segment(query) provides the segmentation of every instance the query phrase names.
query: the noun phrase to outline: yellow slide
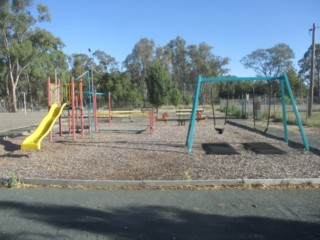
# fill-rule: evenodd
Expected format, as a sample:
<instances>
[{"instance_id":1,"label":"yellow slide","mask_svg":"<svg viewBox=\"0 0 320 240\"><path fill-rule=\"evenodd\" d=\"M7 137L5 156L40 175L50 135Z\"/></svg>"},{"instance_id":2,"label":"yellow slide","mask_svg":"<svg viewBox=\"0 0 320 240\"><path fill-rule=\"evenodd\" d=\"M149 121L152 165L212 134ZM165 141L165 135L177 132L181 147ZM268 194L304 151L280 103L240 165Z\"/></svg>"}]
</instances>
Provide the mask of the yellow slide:
<instances>
[{"instance_id":1,"label":"yellow slide","mask_svg":"<svg viewBox=\"0 0 320 240\"><path fill-rule=\"evenodd\" d=\"M67 103L65 103L60 107L58 107L58 105L54 103L51 107L48 113L42 120L36 130L23 141L21 145L21 149L40 150L41 146L41 142L46 135L51 131L56 120L58 119Z\"/></svg>"}]
</instances>

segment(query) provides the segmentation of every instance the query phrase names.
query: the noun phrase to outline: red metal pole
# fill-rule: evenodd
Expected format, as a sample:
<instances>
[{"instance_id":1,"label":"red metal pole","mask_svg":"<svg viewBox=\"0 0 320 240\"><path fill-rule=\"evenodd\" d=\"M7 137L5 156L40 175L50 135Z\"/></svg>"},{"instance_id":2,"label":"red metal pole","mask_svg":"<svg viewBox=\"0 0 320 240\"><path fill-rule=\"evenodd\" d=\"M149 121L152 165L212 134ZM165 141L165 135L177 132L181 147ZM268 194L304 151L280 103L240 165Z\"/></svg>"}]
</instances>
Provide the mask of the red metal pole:
<instances>
[{"instance_id":1,"label":"red metal pole","mask_svg":"<svg viewBox=\"0 0 320 240\"><path fill-rule=\"evenodd\" d=\"M50 83L50 77L48 77L47 82L47 101L48 105L47 103L48 107L48 111L50 109L51 105L51 98Z\"/></svg>"},{"instance_id":2,"label":"red metal pole","mask_svg":"<svg viewBox=\"0 0 320 240\"><path fill-rule=\"evenodd\" d=\"M74 88L74 79L75 78L71 77L71 95L72 111L72 128L73 140L76 140L75 129L75 103Z\"/></svg>"},{"instance_id":3,"label":"red metal pole","mask_svg":"<svg viewBox=\"0 0 320 240\"><path fill-rule=\"evenodd\" d=\"M62 105L61 102L61 95L60 97L61 91L61 83L59 79L58 82L58 95L59 97L58 98L60 103L60 107ZM60 138L62 135L62 117L60 114L59 121L59 128Z\"/></svg>"},{"instance_id":4,"label":"red metal pole","mask_svg":"<svg viewBox=\"0 0 320 240\"><path fill-rule=\"evenodd\" d=\"M48 111L50 110L51 106L51 94L50 83L51 85L50 81L50 77L48 77L47 82L47 90L48 100L47 98L48 102ZM48 137L50 142L51 140L52 142L52 131L50 131Z\"/></svg>"},{"instance_id":5,"label":"red metal pole","mask_svg":"<svg viewBox=\"0 0 320 240\"><path fill-rule=\"evenodd\" d=\"M78 103L78 95L76 95L75 98L75 120L76 118L75 122L76 128L78 124L78 106L79 108Z\"/></svg>"},{"instance_id":6,"label":"red metal pole","mask_svg":"<svg viewBox=\"0 0 320 240\"><path fill-rule=\"evenodd\" d=\"M154 129L154 112L152 108L150 111L150 115L149 113L150 117L150 133L152 133Z\"/></svg>"}]
</instances>

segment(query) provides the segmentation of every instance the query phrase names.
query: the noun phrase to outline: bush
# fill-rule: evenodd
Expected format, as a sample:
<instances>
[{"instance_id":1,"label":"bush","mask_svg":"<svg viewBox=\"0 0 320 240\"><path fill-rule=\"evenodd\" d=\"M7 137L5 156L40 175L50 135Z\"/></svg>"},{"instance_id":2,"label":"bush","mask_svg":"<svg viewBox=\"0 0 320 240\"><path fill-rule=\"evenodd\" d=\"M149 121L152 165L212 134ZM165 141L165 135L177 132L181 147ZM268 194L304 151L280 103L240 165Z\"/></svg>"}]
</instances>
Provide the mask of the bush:
<instances>
[{"instance_id":1,"label":"bush","mask_svg":"<svg viewBox=\"0 0 320 240\"><path fill-rule=\"evenodd\" d=\"M173 87L170 92L170 100L171 104L173 104L175 106L179 106L181 102L181 94L179 90L177 88Z\"/></svg>"},{"instance_id":2,"label":"bush","mask_svg":"<svg viewBox=\"0 0 320 240\"><path fill-rule=\"evenodd\" d=\"M287 96L285 96L285 101L286 105L289 105L290 103L291 102L289 97Z\"/></svg>"},{"instance_id":3,"label":"bush","mask_svg":"<svg viewBox=\"0 0 320 240\"><path fill-rule=\"evenodd\" d=\"M236 116L237 118L241 118L242 116L242 110L236 106L234 105L232 105L228 107L228 115ZM224 107L223 110L224 113L226 113L226 107Z\"/></svg>"},{"instance_id":4,"label":"bush","mask_svg":"<svg viewBox=\"0 0 320 240\"><path fill-rule=\"evenodd\" d=\"M191 104L192 99L190 98L192 97L184 95L183 97L183 101L185 105L187 105Z\"/></svg>"}]
</instances>

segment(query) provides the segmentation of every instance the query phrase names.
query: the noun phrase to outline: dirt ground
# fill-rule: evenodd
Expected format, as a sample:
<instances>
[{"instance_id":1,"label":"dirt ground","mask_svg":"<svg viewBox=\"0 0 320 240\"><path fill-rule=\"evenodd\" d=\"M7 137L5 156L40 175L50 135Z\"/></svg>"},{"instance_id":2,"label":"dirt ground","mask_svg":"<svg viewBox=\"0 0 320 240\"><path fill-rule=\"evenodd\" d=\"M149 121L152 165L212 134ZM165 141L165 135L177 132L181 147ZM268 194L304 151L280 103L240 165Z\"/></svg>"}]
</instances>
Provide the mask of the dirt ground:
<instances>
[{"instance_id":1,"label":"dirt ground","mask_svg":"<svg viewBox=\"0 0 320 240\"><path fill-rule=\"evenodd\" d=\"M83 139L79 133L75 142L70 134L64 134L60 137L55 127L52 142L45 138L39 151L27 150L20 150L20 145L26 136L21 136L13 138L5 137L1 139L0 154L0 178L9 178L14 173L21 178L77 179L84 180L203 180L230 179L271 179L294 178L320 178L320 157L310 152L306 153L303 149L295 149L288 146L285 142L265 137L259 134L242 129L235 126L227 125L223 134L217 134L214 130L212 121L202 121L196 124L193 149L192 154L188 156L185 144L188 130L188 123L184 126L178 126L177 122L156 122L154 131L151 135L148 130L140 134L103 132L94 134L94 138L86 131ZM282 155L261 155L245 149L242 143L251 143L254 142L263 142L270 143L286 152ZM228 143L240 154L234 155L207 155L202 147L202 143ZM134 120L130 122L114 122L110 125L100 123L99 128L105 130L115 129L122 130L145 129L149 126L147 120Z\"/></svg>"}]
</instances>

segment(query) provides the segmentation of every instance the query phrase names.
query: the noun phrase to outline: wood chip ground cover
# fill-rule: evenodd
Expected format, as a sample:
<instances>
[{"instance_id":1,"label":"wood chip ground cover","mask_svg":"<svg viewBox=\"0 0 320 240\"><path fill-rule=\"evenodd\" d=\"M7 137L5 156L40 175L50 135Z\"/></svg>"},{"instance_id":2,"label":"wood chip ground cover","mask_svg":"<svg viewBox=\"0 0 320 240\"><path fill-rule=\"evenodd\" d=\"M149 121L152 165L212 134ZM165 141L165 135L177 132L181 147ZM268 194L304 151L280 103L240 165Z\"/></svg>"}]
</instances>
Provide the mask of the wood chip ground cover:
<instances>
[{"instance_id":1,"label":"wood chip ground cover","mask_svg":"<svg viewBox=\"0 0 320 240\"><path fill-rule=\"evenodd\" d=\"M0 146L0 178L10 178L13 172L21 178L77 179L82 180L184 180L186 175L193 180L240 179L271 179L294 178L320 178L320 157L309 152L289 147L285 142L268 138L256 133L233 126L227 125L223 134L216 134L211 121L202 121L196 124L192 156L187 154L187 149L185 145L188 128L188 124L184 126L177 126L177 122L156 122L155 131L150 135L148 131L140 134L122 133L111 133L107 132L94 134L94 138L87 132L83 138L77 133L77 140L73 141L71 135L65 134L61 137L57 134L57 129L54 130L53 141L49 142L47 138L43 141L41 151L21 150L11 146L19 146L26 136L7 138L6 142L10 143L11 148L6 147L5 144ZM264 142L274 145L287 153L283 155L264 155L256 154L244 148L242 144L249 142ZM240 155L207 155L202 147L202 143L224 143L230 144ZM133 122L122 122L102 125L98 127L108 129L144 129L148 122L135 121Z\"/></svg>"}]
</instances>

